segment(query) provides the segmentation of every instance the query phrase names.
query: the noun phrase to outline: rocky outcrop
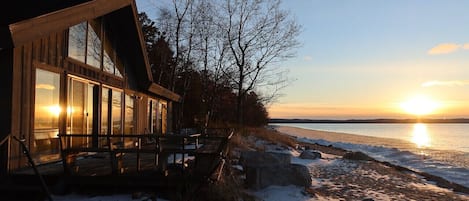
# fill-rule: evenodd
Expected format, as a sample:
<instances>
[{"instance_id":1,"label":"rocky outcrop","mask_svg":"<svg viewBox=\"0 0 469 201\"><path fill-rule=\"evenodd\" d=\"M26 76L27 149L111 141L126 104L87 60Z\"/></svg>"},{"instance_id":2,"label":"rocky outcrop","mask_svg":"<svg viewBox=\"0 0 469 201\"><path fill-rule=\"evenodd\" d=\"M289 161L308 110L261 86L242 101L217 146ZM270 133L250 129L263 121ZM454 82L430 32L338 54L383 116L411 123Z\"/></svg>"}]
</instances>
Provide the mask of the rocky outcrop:
<instances>
[{"instance_id":1,"label":"rocky outcrop","mask_svg":"<svg viewBox=\"0 0 469 201\"><path fill-rule=\"evenodd\" d=\"M243 165L245 171L246 177L245 183L248 188L256 189L256 190L264 188L271 185L282 185L280 186L293 185L302 186L306 187L311 185L311 178L308 167L297 164L291 164L291 155L283 153L257 152L251 151L241 153L240 163Z\"/></svg>"},{"instance_id":2,"label":"rocky outcrop","mask_svg":"<svg viewBox=\"0 0 469 201\"><path fill-rule=\"evenodd\" d=\"M321 157L321 153L314 151L312 151L306 150L302 152L299 157L302 159L308 159L313 160L322 158Z\"/></svg>"}]
</instances>

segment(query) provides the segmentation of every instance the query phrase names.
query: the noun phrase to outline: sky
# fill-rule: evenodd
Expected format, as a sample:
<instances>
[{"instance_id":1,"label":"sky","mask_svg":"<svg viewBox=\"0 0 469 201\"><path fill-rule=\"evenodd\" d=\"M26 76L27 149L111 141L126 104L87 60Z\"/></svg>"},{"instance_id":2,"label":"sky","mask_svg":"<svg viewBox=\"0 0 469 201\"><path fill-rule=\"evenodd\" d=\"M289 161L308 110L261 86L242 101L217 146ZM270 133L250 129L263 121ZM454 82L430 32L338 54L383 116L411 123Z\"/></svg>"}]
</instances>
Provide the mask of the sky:
<instances>
[{"instance_id":1,"label":"sky","mask_svg":"<svg viewBox=\"0 0 469 201\"><path fill-rule=\"evenodd\" d=\"M302 31L298 39L302 45L296 50L296 56L281 64L290 71L289 76L294 81L282 91L282 96L274 103L267 106L270 118L348 119L353 118L406 118L420 116L435 118L450 118L469 117L469 62L469 1L459 0L331 0L283 0L282 8L290 11L302 27ZM148 12L155 3L148 3L149 0L137 0L138 10Z\"/></svg>"}]
</instances>

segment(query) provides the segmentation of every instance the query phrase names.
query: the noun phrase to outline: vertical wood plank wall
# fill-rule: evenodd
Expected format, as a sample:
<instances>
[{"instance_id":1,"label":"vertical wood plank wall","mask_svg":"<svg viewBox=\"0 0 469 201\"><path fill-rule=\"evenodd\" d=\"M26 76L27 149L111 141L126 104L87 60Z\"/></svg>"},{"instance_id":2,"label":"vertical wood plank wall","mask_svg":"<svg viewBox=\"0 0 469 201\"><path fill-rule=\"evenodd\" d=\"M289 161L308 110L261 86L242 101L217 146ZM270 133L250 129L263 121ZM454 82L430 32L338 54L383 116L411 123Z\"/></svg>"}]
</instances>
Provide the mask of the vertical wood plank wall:
<instances>
[{"instance_id":1,"label":"vertical wood plank wall","mask_svg":"<svg viewBox=\"0 0 469 201\"><path fill-rule=\"evenodd\" d=\"M59 73L63 67L64 38L64 32L62 31L51 34L47 37L42 38L15 48L14 49L12 80L12 99L11 134L20 139L25 139L27 147L32 147L33 140L32 136L33 132L34 115L35 83L36 73L34 63L38 62L41 63L56 67ZM23 167L27 164L27 160L22 154L19 144L12 140L10 151L10 169L12 170Z\"/></svg>"},{"instance_id":2,"label":"vertical wood plank wall","mask_svg":"<svg viewBox=\"0 0 469 201\"><path fill-rule=\"evenodd\" d=\"M67 40L66 42L67 30L63 30L14 48L13 52L12 77L11 116L11 133L18 138L26 140L27 147L33 147L34 102L35 96L35 89L36 67L40 66L47 69L61 74L61 100L62 105L66 105L66 75L70 72L72 64L66 56ZM135 100L135 125L137 133L144 133L146 128L148 131L147 95L139 92L135 92L140 98ZM12 141L10 151L10 158L9 169L14 170L27 165L26 157L23 156L18 142ZM59 128L61 132L65 132L66 128L66 118L62 114L59 123ZM116 85L115 78L109 80L109 76L100 76L100 82L108 83ZM168 120L167 125L170 132L172 108L170 101L168 101ZM93 69L81 68L90 73ZM84 73L83 78L89 78L88 74Z\"/></svg>"}]
</instances>

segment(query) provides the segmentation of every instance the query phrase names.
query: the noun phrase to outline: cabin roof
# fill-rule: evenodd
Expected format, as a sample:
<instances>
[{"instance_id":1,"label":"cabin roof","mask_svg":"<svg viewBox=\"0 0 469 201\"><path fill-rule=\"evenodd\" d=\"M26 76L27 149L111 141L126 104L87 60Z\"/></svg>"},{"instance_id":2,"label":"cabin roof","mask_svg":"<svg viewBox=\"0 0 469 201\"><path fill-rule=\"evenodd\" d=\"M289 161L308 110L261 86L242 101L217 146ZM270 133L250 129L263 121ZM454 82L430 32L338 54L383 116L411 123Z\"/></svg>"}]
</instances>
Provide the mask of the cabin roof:
<instances>
[{"instance_id":1,"label":"cabin roof","mask_svg":"<svg viewBox=\"0 0 469 201\"><path fill-rule=\"evenodd\" d=\"M101 16L105 16L112 20L108 20L109 26L120 40L117 48L124 53L135 73L136 79L139 86L143 90L173 101L179 101L181 96L163 87L155 87L153 80L151 71L147 55L145 44L137 13L136 5L134 0L49 0L45 1L29 0L16 0L10 5L2 8L0 16L0 50L17 47L41 37L45 37L52 33L66 29L74 25L84 21L93 19Z\"/></svg>"}]
</instances>

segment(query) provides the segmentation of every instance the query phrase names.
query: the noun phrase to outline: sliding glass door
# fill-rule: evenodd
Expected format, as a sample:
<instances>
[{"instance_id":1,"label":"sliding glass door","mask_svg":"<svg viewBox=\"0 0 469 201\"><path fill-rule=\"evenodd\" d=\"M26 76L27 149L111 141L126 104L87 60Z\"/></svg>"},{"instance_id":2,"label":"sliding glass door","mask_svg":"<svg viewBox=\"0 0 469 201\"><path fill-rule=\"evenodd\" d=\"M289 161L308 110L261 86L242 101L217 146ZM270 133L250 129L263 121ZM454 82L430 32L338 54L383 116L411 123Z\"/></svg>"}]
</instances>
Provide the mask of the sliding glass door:
<instances>
[{"instance_id":1,"label":"sliding glass door","mask_svg":"<svg viewBox=\"0 0 469 201\"><path fill-rule=\"evenodd\" d=\"M68 81L68 94L67 117L67 134L92 134L96 127L97 122L95 118L97 111L98 100L97 95L98 89L98 85L89 82L85 80L78 79L70 77ZM88 137L70 137L69 140L70 146L75 147L87 147L91 146L92 138Z\"/></svg>"}]
</instances>

